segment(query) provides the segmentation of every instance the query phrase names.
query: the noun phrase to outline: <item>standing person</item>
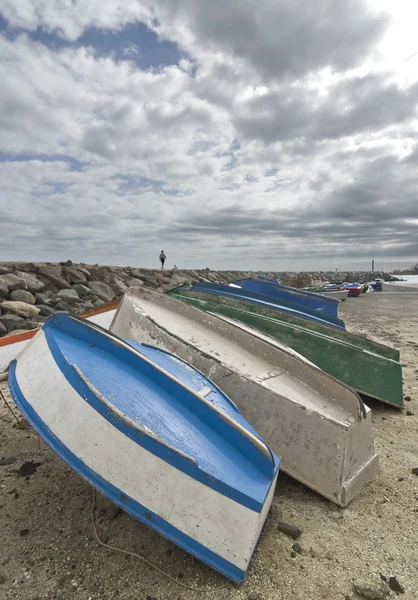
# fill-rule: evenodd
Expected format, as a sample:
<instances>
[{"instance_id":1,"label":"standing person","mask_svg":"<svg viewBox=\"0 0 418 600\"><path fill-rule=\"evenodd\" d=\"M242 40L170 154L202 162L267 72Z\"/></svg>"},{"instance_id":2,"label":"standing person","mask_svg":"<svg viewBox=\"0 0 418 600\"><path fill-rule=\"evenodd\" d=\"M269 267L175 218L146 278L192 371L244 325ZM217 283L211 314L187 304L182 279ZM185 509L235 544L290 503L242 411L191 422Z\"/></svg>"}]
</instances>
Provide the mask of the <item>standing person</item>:
<instances>
[{"instance_id":1,"label":"standing person","mask_svg":"<svg viewBox=\"0 0 418 600\"><path fill-rule=\"evenodd\" d=\"M162 250L159 256L159 259L161 263L161 268L164 269L164 265L166 258L166 256L163 250Z\"/></svg>"}]
</instances>

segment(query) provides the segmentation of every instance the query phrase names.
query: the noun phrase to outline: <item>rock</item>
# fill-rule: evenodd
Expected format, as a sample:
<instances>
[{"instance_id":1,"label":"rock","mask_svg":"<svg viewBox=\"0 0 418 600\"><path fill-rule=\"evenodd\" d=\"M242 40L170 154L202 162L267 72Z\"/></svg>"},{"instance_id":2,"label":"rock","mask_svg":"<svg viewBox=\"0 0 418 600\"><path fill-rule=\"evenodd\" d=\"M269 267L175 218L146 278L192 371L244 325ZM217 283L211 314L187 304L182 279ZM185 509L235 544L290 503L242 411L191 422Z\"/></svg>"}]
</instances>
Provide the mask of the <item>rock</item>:
<instances>
[{"instance_id":1,"label":"rock","mask_svg":"<svg viewBox=\"0 0 418 600\"><path fill-rule=\"evenodd\" d=\"M71 260L67 260L64 264L65 264L65 266L69 267L73 265L73 262Z\"/></svg>"},{"instance_id":2,"label":"rock","mask_svg":"<svg viewBox=\"0 0 418 600\"><path fill-rule=\"evenodd\" d=\"M91 294L91 290L85 285L81 284L76 284L72 286L72 289L75 290L80 297L83 297Z\"/></svg>"},{"instance_id":3,"label":"rock","mask_svg":"<svg viewBox=\"0 0 418 600\"><path fill-rule=\"evenodd\" d=\"M28 291L24 290L16 290L10 293L10 299L13 301L25 302L25 303L34 305L36 301L34 296L33 295L33 294Z\"/></svg>"},{"instance_id":4,"label":"rock","mask_svg":"<svg viewBox=\"0 0 418 600\"><path fill-rule=\"evenodd\" d=\"M22 278L17 276L12 273L9 273L4 275L0 275L0 287L6 286L9 292L20 289L24 290L27 289L26 282Z\"/></svg>"},{"instance_id":5,"label":"rock","mask_svg":"<svg viewBox=\"0 0 418 600\"><path fill-rule=\"evenodd\" d=\"M76 290L72 289L62 289L64 290L60 290L57 294L57 298L66 302L69 304L73 304L76 302L80 301L80 298Z\"/></svg>"},{"instance_id":6,"label":"rock","mask_svg":"<svg viewBox=\"0 0 418 600\"><path fill-rule=\"evenodd\" d=\"M45 288L45 284L34 275L35 274L30 273L18 272L18 276L22 278L25 281L28 291L34 294L41 291Z\"/></svg>"},{"instance_id":7,"label":"rock","mask_svg":"<svg viewBox=\"0 0 418 600\"><path fill-rule=\"evenodd\" d=\"M134 278L129 278L126 282L127 287L133 287L137 286L141 287L144 285L144 281L140 279Z\"/></svg>"},{"instance_id":8,"label":"rock","mask_svg":"<svg viewBox=\"0 0 418 600\"><path fill-rule=\"evenodd\" d=\"M55 310L51 307L46 305L39 305L40 313L41 316L45 317L49 317L54 315L55 314Z\"/></svg>"},{"instance_id":9,"label":"rock","mask_svg":"<svg viewBox=\"0 0 418 600\"><path fill-rule=\"evenodd\" d=\"M50 292L46 292L48 293L36 293L35 296L36 304L39 305L44 305L51 306L55 303L55 299L51 297Z\"/></svg>"},{"instance_id":10,"label":"rock","mask_svg":"<svg viewBox=\"0 0 418 600\"><path fill-rule=\"evenodd\" d=\"M280 531L293 538L294 539L298 539L302 533L304 531L302 530L296 526L287 524L283 522L279 522L278 527L279 531Z\"/></svg>"},{"instance_id":11,"label":"rock","mask_svg":"<svg viewBox=\"0 0 418 600\"><path fill-rule=\"evenodd\" d=\"M12 456L13 457L11 457L0 459L0 466L7 466L13 464L17 461L17 458Z\"/></svg>"},{"instance_id":12,"label":"rock","mask_svg":"<svg viewBox=\"0 0 418 600\"><path fill-rule=\"evenodd\" d=\"M91 275L89 270L84 267L78 266L77 269L82 272L85 276L87 280L87 281L91 280Z\"/></svg>"},{"instance_id":13,"label":"rock","mask_svg":"<svg viewBox=\"0 0 418 600\"><path fill-rule=\"evenodd\" d=\"M414 416L414 412L411 410L407 410L406 413L407 416Z\"/></svg>"},{"instance_id":14,"label":"rock","mask_svg":"<svg viewBox=\"0 0 418 600\"><path fill-rule=\"evenodd\" d=\"M6 274L10 272L10 269L7 267L0 266L0 275L2 275Z\"/></svg>"},{"instance_id":15,"label":"rock","mask_svg":"<svg viewBox=\"0 0 418 600\"><path fill-rule=\"evenodd\" d=\"M21 537L24 537L28 535L29 533L29 529L26 528L21 530L20 531L19 533Z\"/></svg>"},{"instance_id":16,"label":"rock","mask_svg":"<svg viewBox=\"0 0 418 600\"><path fill-rule=\"evenodd\" d=\"M0 321L0 337L3 337L8 332L6 326L2 323Z\"/></svg>"},{"instance_id":17,"label":"rock","mask_svg":"<svg viewBox=\"0 0 418 600\"><path fill-rule=\"evenodd\" d=\"M302 554L302 548L300 544L296 542L296 543L293 544L292 549L295 552L299 554Z\"/></svg>"},{"instance_id":18,"label":"rock","mask_svg":"<svg viewBox=\"0 0 418 600\"><path fill-rule=\"evenodd\" d=\"M73 307L69 304L63 300L61 300L55 305L54 310L57 312L62 312L73 313L74 311Z\"/></svg>"},{"instance_id":19,"label":"rock","mask_svg":"<svg viewBox=\"0 0 418 600\"><path fill-rule=\"evenodd\" d=\"M106 303L105 302L105 301L99 298L95 300L93 304L95 306L93 307L98 307Z\"/></svg>"},{"instance_id":20,"label":"rock","mask_svg":"<svg viewBox=\"0 0 418 600\"><path fill-rule=\"evenodd\" d=\"M90 274L92 278L104 283L110 284L111 282L112 276L111 271L104 267L94 266L93 267L89 267Z\"/></svg>"},{"instance_id":21,"label":"rock","mask_svg":"<svg viewBox=\"0 0 418 600\"><path fill-rule=\"evenodd\" d=\"M87 279L84 273L80 270L76 268L72 267L66 267L62 270L66 278L70 283L77 284L82 284L87 282Z\"/></svg>"},{"instance_id":22,"label":"rock","mask_svg":"<svg viewBox=\"0 0 418 600\"><path fill-rule=\"evenodd\" d=\"M170 291L178 287L189 284L189 280L183 277L176 275L174 275L174 276L169 283L164 285L163 287L163 291L166 292Z\"/></svg>"},{"instance_id":23,"label":"rock","mask_svg":"<svg viewBox=\"0 0 418 600\"><path fill-rule=\"evenodd\" d=\"M6 581L6 577L2 574L0 574L0 585L3 585Z\"/></svg>"},{"instance_id":24,"label":"rock","mask_svg":"<svg viewBox=\"0 0 418 600\"><path fill-rule=\"evenodd\" d=\"M399 582L395 576L393 576L389 578L388 584L391 589L392 590L398 593L402 593L402 595L405 591L403 587Z\"/></svg>"},{"instance_id":25,"label":"rock","mask_svg":"<svg viewBox=\"0 0 418 600\"><path fill-rule=\"evenodd\" d=\"M40 462L29 461L24 463L15 471L19 476L26 477L30 476L36 473L38 467L42 465L42 463Z\"/></svg>"},{"instance_id":26,"label":"rock","mask_svg":"<svg viewBox=\"0 0 418 600\"><path fill-rule=\"evenodd\" d=\"M17 329L25 330L27 328L26 321L22 318L16 315L12 314L0 315L0 322L5 328L8 333Z\"/></svg>"},{"instance_id":27,"label":"rock","mask_svg":"<svg viewBox=\"0 0 418 600\"><path fill-rule=\"evenodd\" d=\"M418 477L418 467L412 469L412 474L417 475ZM1 321L1 316L0 319Z\"/></svg>"},{"instance_id":28,"label":"rock","mask_svg":"<svg viewBox=\"0 0 418 600\"><path fill-rule=\"evenodd\" d=\"M115 298L115 294L111 287L106 283L100 281L96 282L89 282L89 286L93 293L105 302L109 302Z\"/></svg>"},{"instance_id":29,"label":"rock","mask_svg":"<svg viewBox=\"0 0 418 600\"><path fill-rule=\"evenodd\" d=\"M38 269L34 263L25 263L20 265L19 264L19 269L22 271L29 273L35 273L39 270Z\"/></svg>"},{"instance_id":30,"label":"rock","mask_svg":"<svg viewBox=\"0 0 418 600\"><path fill-rule=\"evenodd\" d=\"M119 279L115 278L112 285L117 295L123 295L123 294L128 287L124 282Z\"/></svg>"},{"instance_id":31,"label":"rock","mask_svg":"<svg viewBox=\"0 0 418 600\"><path fill-rule=\"evenodd\" d=\"M7 286L6 283L1 280L0 281L0 298L4 298L8 296L9 291Z\"/></svg>"},{"instance_id":32,"label":"rock","mask_svg":"<svg viewBox=\"0 0 418 600\"><path fill-rule=\"evenodd\" d=\"M404 400L407 401L411 401L411 397L409 396L405 396Z\"/></svg>"},{"instance_id":33,"label":"rock","mask_svg":"<svg viewBox=\"0 0 418 600\"><path fill-rule=\"evenodd\" d=\"M62 277L62 271L60 267L52 267L46 266L40 268L39 272L39 276L44 278L54 285L57 290L66 289L70 288L70 284Z\"/></svg>"},{"instance_id":34,"label":"rock","mask_svg":"<svg viewBox=\"0 0 418 600\"><path fill-rule=\"evenodd\" d=\"M28 303L20 301L4 301L1 306L3 313L11 313L18 316L25 318L29 318L38 315L40 311L38 307Z\"/></svg>"},{"instance_id":35,"label":"rock","mask_svg":"<svg viewBox=\"0 0 418 600\"><path fill-rule=\"evenodd\" d=\"M261 596L256 592L252 592L247 595L248 600L261 600Z\"/></svg>"},{"instance_id":36,"label":"rock","mask_svg":"<svg viewBox=\"0 0 418 600\"><path fill-rule=\"evenodd\" d=\"M389 596L390 592L389 588L381 581L378 582L358 581L353 583L353 586L356 593L367 600L385 600Z\"/></svg>"}]
</instances>

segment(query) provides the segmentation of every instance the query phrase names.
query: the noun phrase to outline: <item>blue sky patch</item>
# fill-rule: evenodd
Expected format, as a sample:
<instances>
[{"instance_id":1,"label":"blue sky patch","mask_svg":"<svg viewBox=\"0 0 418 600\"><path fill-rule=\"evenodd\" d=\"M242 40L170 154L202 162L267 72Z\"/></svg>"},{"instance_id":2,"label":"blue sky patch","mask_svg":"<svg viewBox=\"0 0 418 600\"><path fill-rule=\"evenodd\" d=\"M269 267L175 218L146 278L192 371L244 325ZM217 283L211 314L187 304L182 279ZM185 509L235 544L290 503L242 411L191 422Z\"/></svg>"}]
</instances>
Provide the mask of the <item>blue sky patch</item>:
<instances>
[{"instance_id":1,"label":"blue sky patch","mask_svg":"<svg viewBox=\"0 0 418 600\"><path fill-rule=\"evenodd\" d=\"M1 152L0 150L0 162L21 162L36 161L34 160L45 162L60 162L58 161L66 162L69 166L71 171L82 171L87 164L67 155L56 154L52 155L32 153L17 153Z\"/></svg>"},{"instance_id":2,"label":"blue sky patch","mask_svg":"<svg viewBox=\"0 0 418 600\"><path fill-rule=\"evenodd\" d=\"M139 22L126 25L123 29L117 31L92 27L88 29L74 42L69 41L60 36L58 32L50 32L40 27L33 31L27 31L23 29L9 26L7 21L0 14L0 32L9 39L13 40L24 31L32 39L56 51L67 48L92 47L97 56L112 56L116 61L127 60L134 61L140 69L156 68L177 64L183 58L187 58L187 53L183 53L175 43L161 39L144 24Z\"/></svg>"}]
</instances>

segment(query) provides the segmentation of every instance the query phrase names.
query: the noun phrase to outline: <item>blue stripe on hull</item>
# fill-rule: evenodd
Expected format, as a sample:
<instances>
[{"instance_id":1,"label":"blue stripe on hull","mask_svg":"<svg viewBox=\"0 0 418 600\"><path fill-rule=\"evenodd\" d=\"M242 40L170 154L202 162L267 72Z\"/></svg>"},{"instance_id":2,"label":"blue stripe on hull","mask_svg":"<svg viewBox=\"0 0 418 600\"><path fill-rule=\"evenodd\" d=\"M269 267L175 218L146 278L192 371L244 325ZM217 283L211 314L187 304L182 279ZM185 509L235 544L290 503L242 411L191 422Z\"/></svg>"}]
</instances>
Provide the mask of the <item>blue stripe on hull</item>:
<instances>
[{"instance_id":1,"label":"blue stripe on hull","mask_svg":"<svg viewBox=\"0 0 418 600\"><path fill-rule=\"evenodd\" d=\"M152 528L165 537L185 550L232 580L241 583L245 580L245 571L211 551L185 534L132 498L123 494L123 492L104 479L90 468L67 448L53 433L33 409L20 390L16 377L16 361L13 361L9 369L9 382L10 390L16 403L25 417L41 437L61 459L108 498L145 525Z\"/></svg>"},{"instance_id":2,"label":"blue stripe on hull","mask_svg":"<svg viewBox=\"0 0 418 600\"><path fill-rule=\"evenodd\" d=\"M264 294L260 294L221 284L210 284L201 282L188 286L183 286L176 289L175 292L181 292L182 289L223 296L242 300L272 309L301 318L315 322L326 326L345 331L345 327L344 322L340 319L336 319L328 318L320 313L314 314L314 311L305 312L302 307L297 305L292 307L281 304L278 298L275 302L272 297Z\"/></svg>"},{"instance_id":3,"label":"blue stripe on hull","mask_svg":"<svg viewBox=\"0 0 418 600\"><path fill-rule=\"evenodd\" d=\"M236 476L245 477L249 480L244 484L238 480L234 481L237 487L230 485L210 474L197 463L167 447L156 439L125 423L100 400L88 387L64 355L58 345L54 335L54 328L49 326L50 322L58 317L53 317L43 329L50 351L58 367L68 382L79 395L104 418L125 435L150 452L189 476L223 495L256 512L261 512L267 493L271 479L279 468L279 459L274 456L273 474L268 477L257 469L248 460L242 459L242 465L237 465ZM103 336L100 332L92 331L91 342L102 341ZM114 348L112 341L106 339L104 343ZM222 427L222 419L219 419L219 427ZM230 471L230 476L234 479L234 472ZM235 450L231 445L231 451Z\"/></svg>"}]
</instances>

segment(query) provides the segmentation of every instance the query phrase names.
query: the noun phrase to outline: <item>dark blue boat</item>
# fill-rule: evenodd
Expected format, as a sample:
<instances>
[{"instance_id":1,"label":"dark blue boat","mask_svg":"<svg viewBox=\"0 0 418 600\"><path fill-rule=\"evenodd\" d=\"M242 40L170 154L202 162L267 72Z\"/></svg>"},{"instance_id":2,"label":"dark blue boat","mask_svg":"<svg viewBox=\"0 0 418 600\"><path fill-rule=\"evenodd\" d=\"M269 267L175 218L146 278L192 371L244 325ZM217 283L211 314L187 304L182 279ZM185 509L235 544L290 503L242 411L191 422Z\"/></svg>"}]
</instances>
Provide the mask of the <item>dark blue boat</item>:
<instances>
[{"instance_id":1,"label":"dark blue boat","mask_svg":"<svg viewBox=\"0 0 418 600\"><path fill-rule=\"evenodd\" d=\"M334 318L338 318L338 300L310 292L285 286L273 280L248 278L232 282L248 291L267 295L280 300L285 306L287 303L298 304L305 309L311 309L322 313L327 316Z\"/></svg>"},{"instance_id":2,"label":"dark blue boat","mask_svg":"<svg viewBox=\"0 0 418 600\"><path fill-rule=\"evenodd\" d=\"M186 290L193 290L199 292L234 298L259 305L301 318L313 321L319 324L324 325L345 331L345 326L343 320L328 315L318 310L307 308L299 304L283 301L270 295L262 294L243 289L235 284L229 285L219 284L208 282L199 282L189 286L183 286L175 291Z\"/></svg>"}]
</instances>

